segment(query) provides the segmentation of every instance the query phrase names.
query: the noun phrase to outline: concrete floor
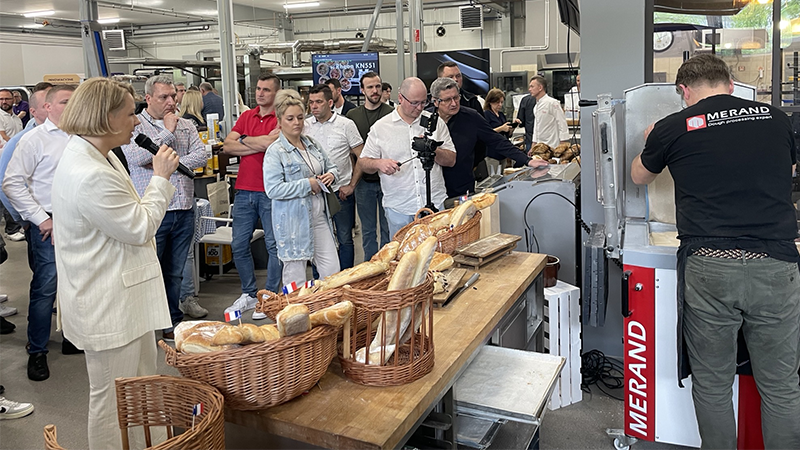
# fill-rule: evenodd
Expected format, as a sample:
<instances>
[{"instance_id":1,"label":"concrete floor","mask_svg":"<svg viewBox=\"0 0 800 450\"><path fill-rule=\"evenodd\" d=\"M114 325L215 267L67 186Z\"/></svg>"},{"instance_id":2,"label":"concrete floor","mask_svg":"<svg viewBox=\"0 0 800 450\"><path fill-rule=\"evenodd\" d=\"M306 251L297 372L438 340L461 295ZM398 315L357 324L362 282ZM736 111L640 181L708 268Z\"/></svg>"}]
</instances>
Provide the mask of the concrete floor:
<instances>
[{"instance_id":1,"label":"concrete floor","mask_svg":"<svg viewBox=\"0 0 800 450\"><path fill-rule=\"evenodd\" d=\"M31 275L27 262L25 242L6 241L10 259L0 266L0 293L8 293L9 301L5 304L18 308L19 314L6 318L18 326L14 333L0 336L0 383L6 387L5 397L12 400L34 403L36 410L32 415L21 419L0 421L0 449L38 449L43 447L43 427L49 423L57 426L59 443L69 449L87 449L88 380L83 355L62 355L60 351L61 335L55 329L54 315L48 358L51 375L48 380L41 382L29 381L26 375L27 354L25 350L29 282ZM541 431L541 448L556 449L613 449L613 440L606 435L605 428L620 428L623 424L623 403L598 392L571 406L546 413ZM240 295L239 279L234 271L201 284L200 303L210 311L208 320L223 320L223 309ZM285 448L299 444L281 440L228 424L226 431L228 448ZM668 445L642 442L633 447L644 449L660 449L681 448ZM162 356L159 360L159 373L177 375L177 371L166 365ZM265 271L256 271L260 285L266 278ZM356 261L363 259L358 239ZM243 316L248 322L252 321L249 311Z\"/></svg>"}]
</instances>

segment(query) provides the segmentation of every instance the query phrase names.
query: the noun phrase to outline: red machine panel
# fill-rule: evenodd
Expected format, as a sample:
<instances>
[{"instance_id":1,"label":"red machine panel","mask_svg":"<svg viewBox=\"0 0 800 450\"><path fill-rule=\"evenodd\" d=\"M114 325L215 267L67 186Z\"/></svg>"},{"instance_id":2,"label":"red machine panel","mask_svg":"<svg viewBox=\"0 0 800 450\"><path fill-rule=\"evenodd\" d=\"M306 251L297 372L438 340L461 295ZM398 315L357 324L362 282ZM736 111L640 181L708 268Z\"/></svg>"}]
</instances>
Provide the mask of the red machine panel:
<instances>
[{"instance_id":1,"label":"red machine panel","mask_svg":"<svg viewBox=\"0 0 800 450\"><path fill-rule=\"evenodd\" d=\"M625 330L624 335L625 399L624 413L625 417L625 433L629 436L649 441L655 441L655 331L655 269L624 265L625 272L624 276L627 280L627 286L623 288L623 297L622 304Z\"/></svg>"}]
</instances>

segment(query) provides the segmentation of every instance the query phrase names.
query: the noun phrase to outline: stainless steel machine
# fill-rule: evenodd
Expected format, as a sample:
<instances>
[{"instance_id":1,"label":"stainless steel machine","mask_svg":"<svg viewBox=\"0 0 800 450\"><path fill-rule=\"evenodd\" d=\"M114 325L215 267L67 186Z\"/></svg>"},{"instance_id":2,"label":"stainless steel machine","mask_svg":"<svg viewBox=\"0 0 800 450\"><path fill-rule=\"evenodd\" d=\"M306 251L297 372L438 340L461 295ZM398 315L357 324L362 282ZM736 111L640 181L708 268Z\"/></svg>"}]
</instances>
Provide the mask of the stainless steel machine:
<instances>
[{"instance_id":1,"label":"stainless steel machine","mask_svg":"<svg viewBox=\"0 0 800 450\"><path fill-rule=\"evenodd\" d=\"M592 260L585 265L584 304L604 304L608 278L602 271L609 259L624 263L622 313L624 317L625 421L624 435L618 437L617 448L623 448L639 439L696 447L701 446L691 395L691 378L684 380L685 389L678 386L676 342L677 336L676 290L677 286L676 255L678 245L674 211L674 186L667 170L648 186L637 186L630 177L631 163L644 147L644 131L651 124L666 116L683 108L682 98L676 93L674 84L656 83L634 87L624 92L624 100L614 100L608 95L598 95L598 107L593 113L594 144L597 180L597 196L604 209L604 224L593 224L593 236L586 242L587 254ZM734 95L751 100L755 98L755 87L736 83ZM735 408L739 403L740 383L738 375L733 387Z\"/></svg>"}]
</instances>

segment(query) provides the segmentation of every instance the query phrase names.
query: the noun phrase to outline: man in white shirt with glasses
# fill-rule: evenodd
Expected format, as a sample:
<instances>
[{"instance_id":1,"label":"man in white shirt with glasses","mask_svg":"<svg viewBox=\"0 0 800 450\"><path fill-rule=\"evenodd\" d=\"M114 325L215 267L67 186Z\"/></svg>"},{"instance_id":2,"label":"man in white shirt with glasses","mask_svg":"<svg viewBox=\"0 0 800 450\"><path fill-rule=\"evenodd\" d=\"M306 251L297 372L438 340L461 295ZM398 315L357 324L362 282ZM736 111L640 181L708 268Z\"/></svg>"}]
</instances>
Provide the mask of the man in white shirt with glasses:
<instances>
[{"instance_id":1,"label":"man in white shirt with glasses","mask_svg":"<svg viewBox=\"0 0 800 450\"><path fill-rule=\"evenodd\" d=\"M424 84L419 78L411 77L404 80L398 90L399 107L395 111L379 120L373 125L361 154L360 162L364 173L379 173L384 194L383 203L389 227L389 231L392 236L402 227L414 220L415 213L426 205L426 178L424 169L416 151L412 149L412 141L414 137L423 136L425 131L420 122L421 115L427 102L427 90ZM431 172L431 202L440 211L447 196L441 167L452 167L456 161L456 150L446 125L441 119L437 118L436 129L430 138L443 143L435 151L435 163Z\"/></svg>"}]
</instances>

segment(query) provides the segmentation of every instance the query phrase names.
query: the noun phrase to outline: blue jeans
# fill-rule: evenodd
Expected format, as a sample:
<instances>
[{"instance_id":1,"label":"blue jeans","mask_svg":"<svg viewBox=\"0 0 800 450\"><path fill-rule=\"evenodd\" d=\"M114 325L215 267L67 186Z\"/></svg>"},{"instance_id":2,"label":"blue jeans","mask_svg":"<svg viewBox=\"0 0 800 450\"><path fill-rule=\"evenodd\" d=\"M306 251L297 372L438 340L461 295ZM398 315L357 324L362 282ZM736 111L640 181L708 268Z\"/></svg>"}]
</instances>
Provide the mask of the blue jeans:
<instances>
[{"instance_id":1,"label":"blue jeans","mask_svg":"<svg viewBox=\"0 0 800 450\"><path fill-rule=\"evenodd\" d=\"M182 300L195 295L195 281L194 277L195 271L195 263L194 246L192 242L190 243L185 265L184 264L183 275L179 298Z\"/></svg>"},{"instance_id":2,"label":"blue jeans","mask_svg":"<svg viewBox=\"0 0 800 450\"><path fill-rule=\"evenodd\" d=\"M368 182L363 180L356 185L355 194L358 213L362 228L362 243L364 254L364 260L367 261L379 250L377 231L378 221L380 221L380 248L388 243L390 239L388 223L382 205L383 194L379 182Z\"/></svg>"},{"instance_id":3,"label":"blue jeans","mask_svg":"<svg viewBox=\"0 0 800 450\"><path fill-rule=\"evenodd\" d=\"M31 223L25 234L29 249L29 263L33 272L30 288L30 295L27 336L30 344L28 350L28 354L47 353L47 345L50 337L53 307L55 302L57 287L57 277L54 248L50 237L43 241L39 228Z\"/></svg>"},{"instance_id":4,"label":"blue jeans","mask_svg":"<svg viewBox=\"0 0 800 450\"><path fill-rule=\"evenodd\" d=\"M354 261L354 247L352 233L355 223L356 200L354 195L350 195L346 200L339 199L339 203L342 208L332 218L335 226L337 239L339 246L338 250L339 256L340 270L342 270L353 267Z\"/></svg>"},{"instance_id":5,"label":"blue jeans","mask_svg":"<svg viewBox=\"0 0 800 450\"><path fill-rule=\"evenodd\" d=\"M257 292L254 264L250 247L250 242L258 220L260 217L265 235L265 243L268 254L266 289L277 293L281 287L282 264L277 255L277 246L274 236L271 213L271 201L264 192L237 190L234 201L232 212L233 219L232 242L232 251L234 263L239 274L241 282L242 292L255 297Z\"/></svg>"},{"instance_id":6,"label":"blue jeans","mask_svg":"<svg viewBox=\"0 0 800 450\"><path fill-rule=\"evenodd\" d=\"M172 323L174 327L183 320L183 314L179 307L181 286L184 268L187 258L188 249L191 244L194 232L194 209L187 210L167 211L156 234L157 253L161 266Z\"/></svg>"}]
</instances>

